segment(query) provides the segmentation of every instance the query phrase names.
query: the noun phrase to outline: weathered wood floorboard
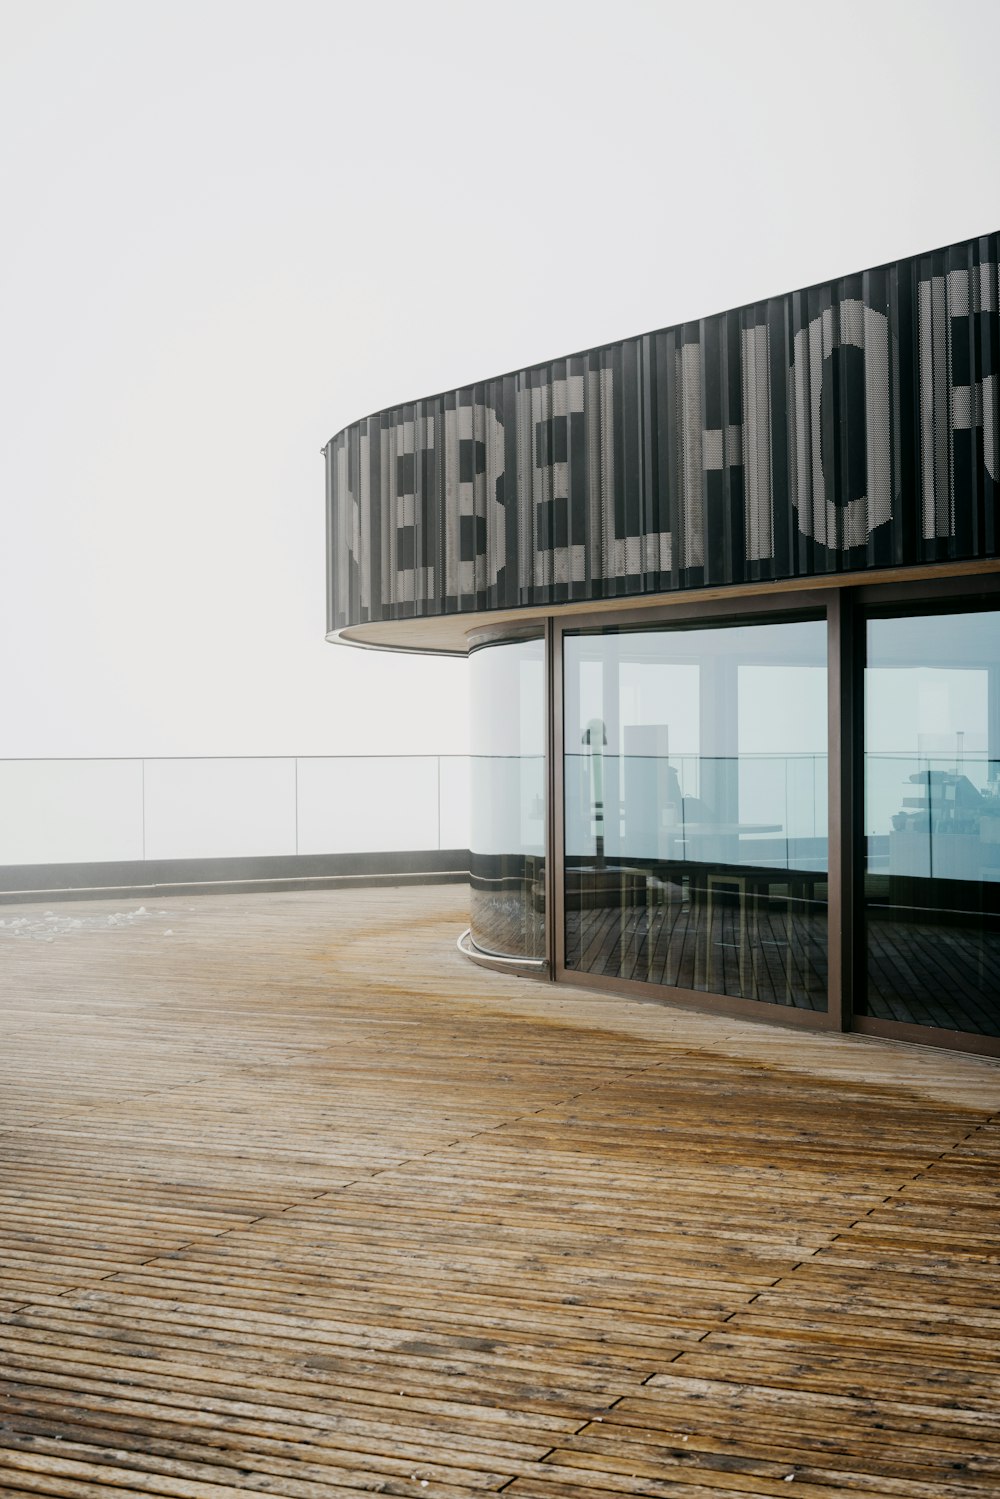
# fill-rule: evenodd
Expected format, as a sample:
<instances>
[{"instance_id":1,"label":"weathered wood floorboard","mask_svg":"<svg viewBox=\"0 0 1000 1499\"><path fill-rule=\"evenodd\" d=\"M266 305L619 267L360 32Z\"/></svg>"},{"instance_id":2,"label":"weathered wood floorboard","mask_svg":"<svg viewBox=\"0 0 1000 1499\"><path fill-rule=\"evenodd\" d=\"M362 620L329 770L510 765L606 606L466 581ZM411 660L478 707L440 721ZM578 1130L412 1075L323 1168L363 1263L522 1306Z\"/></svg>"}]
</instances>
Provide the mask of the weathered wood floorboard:
<instances>
[{"instance_id":1,"label":"weathered wood floorboard","mask_svg":"<svg viewBox=\"0 0 1000 1499\"><path fill-rule=\"evenodd\" d=\"M0 908L0 1493L7 1499L220 1499L257 1492L297 1499L354 1499L367 1492L448 1499L499 1491L519 1499L697 1499L802 1493L813 1499L963 1499L999 1493L1000 1066L992 1062L834 1035L814 1035L491 974L453 951L466 900L456 887L166 899L140 917L125 903Z\"/></svg>"}]
</instances>

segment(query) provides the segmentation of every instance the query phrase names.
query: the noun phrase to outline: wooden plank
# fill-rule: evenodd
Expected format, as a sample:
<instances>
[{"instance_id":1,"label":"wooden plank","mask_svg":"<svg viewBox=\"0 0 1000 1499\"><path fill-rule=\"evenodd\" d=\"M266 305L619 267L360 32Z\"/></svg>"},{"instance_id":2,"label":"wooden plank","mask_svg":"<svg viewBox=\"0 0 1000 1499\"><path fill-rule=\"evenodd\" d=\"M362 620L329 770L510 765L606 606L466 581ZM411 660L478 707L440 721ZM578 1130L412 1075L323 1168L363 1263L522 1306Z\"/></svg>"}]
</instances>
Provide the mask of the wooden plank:
<instances>
[{"instance_id":1,"label":"wooden plank","mask_svg":"<svg viewBox=\"0 0 1000 1499\"><path fill-rule=\"evenodd\" d=\"M528 1499L596 1499L635 1494L701 1499L740 1494L967 1499L1000 1491L996 1278L1000 1249L1000 1068L993 1062L831 1035L809 1035L493 974L454 953L463 892L441 887L166 899L143 921L92 923L37 943L0 928L0 1398L0 1494L75 1499L217 1499L253 1491L315 1499L379 1492L447 1498L498 1491ZM666 963L668 920L639 908L599 916L587 949L593 961L627 961L640 978ZM785 914L758 916L774 943L753 970L777 994L787 983ZM795 913L795 939L817 963L806 914ZM72 902L73 916L113 914L121 905ZM718 936L734 939L734 912L719 904Z\"/></svg>"}]
</instances>

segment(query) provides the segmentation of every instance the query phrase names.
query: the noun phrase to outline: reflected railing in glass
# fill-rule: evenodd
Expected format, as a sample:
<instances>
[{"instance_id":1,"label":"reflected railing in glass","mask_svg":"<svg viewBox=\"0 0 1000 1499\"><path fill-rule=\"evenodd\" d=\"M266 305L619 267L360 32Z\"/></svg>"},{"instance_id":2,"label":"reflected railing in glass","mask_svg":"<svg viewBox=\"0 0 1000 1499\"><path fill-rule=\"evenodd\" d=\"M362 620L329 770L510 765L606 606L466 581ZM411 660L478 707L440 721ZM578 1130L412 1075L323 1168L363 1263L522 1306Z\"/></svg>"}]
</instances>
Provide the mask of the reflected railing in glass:
<instances>
[{"instance_id":1,"label":"reflected railing in glass","mask_svg":"<svg viewBox=\"0 0 1000 1499\"><path fill-rule=\"evenodd\" d=\"M815 754L715 756L683 755L611 755L591 747L566 757L566 967L677 988L725 994L822 1011L827 1003L827 756Z\"/></svg>"},{"instance_id":2,"label":"reflected railing in glass","mask_svg":"<svg viewBox=\"0 0 1000 1499\"><path fill-rule=\"evenodd\" d=\"M656 756L624 756L587 752L565 755L565 842L567 857L586 857L601 851L605 858L704 861L826 872L827 862L827 759L826 755ZM717 811L722 788L728 789L727 816Z\"/></svg>"},{"instance_id":3,"label":"reflected railing in glass","mask_svg":"<svg viewBox=\"0 0 1000 1499\"><path fill-rule=\"evenodd\" d=\"M868 868L870 873L950 880L1000 881L1000 761L977 755L967 757L881 753L866 755L865 825L868 849Z\"/></svg>"}]
</instances>

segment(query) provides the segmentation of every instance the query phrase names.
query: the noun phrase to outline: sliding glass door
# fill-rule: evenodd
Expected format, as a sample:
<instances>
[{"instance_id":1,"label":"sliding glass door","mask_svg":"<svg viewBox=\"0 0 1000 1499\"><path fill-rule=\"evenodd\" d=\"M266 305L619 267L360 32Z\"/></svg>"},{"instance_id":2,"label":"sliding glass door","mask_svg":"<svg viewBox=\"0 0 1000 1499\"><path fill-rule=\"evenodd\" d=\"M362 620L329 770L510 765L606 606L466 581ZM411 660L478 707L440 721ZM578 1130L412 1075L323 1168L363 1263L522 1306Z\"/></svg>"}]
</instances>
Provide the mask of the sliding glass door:
<instances>
[{"instance_id":1,"label":"sliding glass door","mask_svg":"<svg viewBox=\"0 0 1000 1499\"><path fill-rule=\"evenodd\" d=\"M827 698L826 623L818 617L785 621L646 629L611 629L565 634L563 646L564 726L565 968L679 990L708 992L821 1011L827 1004Z\"/></svg>"},{"instance_id":2,"label":"sliding glass door","mask_svg":"<svg viewBox=\"0 0 1000 1499\"><path fill-rule=\"evenodd\" d=\"M1000 1036L1000 611L933 612L871 613L866 630L863 895L866 962L857 1012L879 1019L989 1036Z\"/></svg>"}]
</instances>

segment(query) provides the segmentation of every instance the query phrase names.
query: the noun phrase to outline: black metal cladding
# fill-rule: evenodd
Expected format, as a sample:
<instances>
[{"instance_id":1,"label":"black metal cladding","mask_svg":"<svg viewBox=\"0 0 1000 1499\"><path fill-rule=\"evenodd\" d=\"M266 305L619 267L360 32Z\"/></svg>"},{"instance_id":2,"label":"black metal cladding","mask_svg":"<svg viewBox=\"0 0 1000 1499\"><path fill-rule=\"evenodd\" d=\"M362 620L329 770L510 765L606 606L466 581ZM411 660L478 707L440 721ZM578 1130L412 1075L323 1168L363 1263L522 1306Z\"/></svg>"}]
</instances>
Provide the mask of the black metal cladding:
<instances>
[{"instance_id":1,"label":"black metal cladding","mask_svg":"<svg viewBox=\"0 0 1000 1499\"><path fill-rule=\"evenodd\" d=\"M327 444L329 629L374 621L659 592L715 584L814 576L874 567L997 556L1000 478L1000 236L994 234L702 320L640 336L375 414L343 430Z\"/></svg>"}]
</instances>

